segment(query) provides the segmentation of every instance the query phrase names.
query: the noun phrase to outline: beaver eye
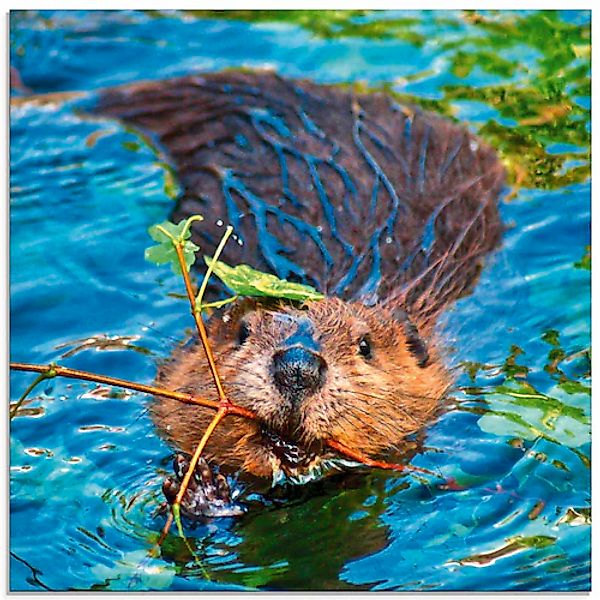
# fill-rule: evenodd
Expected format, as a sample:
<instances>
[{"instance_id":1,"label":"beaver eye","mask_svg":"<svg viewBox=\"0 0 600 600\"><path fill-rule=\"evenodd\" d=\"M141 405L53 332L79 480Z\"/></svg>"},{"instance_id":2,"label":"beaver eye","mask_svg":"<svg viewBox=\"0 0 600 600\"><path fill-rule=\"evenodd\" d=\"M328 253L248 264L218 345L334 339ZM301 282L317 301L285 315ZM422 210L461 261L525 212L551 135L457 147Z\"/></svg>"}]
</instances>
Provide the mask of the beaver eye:
<instances>
[{"instance_id":1,"label":"beaver eye","mask_svg":"<svg viewBox=\"0 0 600 600\"><path fill-rule=\"evenodd\" d=\"M248 325L245 320L240 323L238 332L237 341L238 345L240 346L244 344L248 338L250 334L250 330Z\"/></svg>"},{"instance_id":2,"label":"beaver eye","mask_svg":"<svg viewBox=\"0 0 600 600\"><path fill-rule=\"evenodd\" d=\"M370 358L372 354L370 341L367 336L363 336L359 341L358 348L359 354L366 358Z\"/></svg>"}]
</instances>

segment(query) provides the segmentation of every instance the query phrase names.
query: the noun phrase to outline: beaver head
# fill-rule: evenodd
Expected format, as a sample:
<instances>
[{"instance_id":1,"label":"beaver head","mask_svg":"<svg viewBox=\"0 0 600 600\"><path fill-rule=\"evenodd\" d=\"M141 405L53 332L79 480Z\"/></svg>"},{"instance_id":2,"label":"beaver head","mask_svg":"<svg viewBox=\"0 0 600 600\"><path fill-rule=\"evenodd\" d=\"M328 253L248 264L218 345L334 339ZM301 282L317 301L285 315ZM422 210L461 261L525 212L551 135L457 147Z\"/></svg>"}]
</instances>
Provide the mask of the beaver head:
<instances>
[{"instance_id":1,"label":"beaver head","mask_svg":"<svg viewBox=\"0 0 600 600\"><path fill-rule=\"evenodd\" d=\"M300 306L242 301L209 322L209 333L216 362L228 397L235 403L251 410L257 415L257 422L230 416L217 428L205 452L220 464L261 477L302 481L336 463L335 454L325 444L330 439L370 456L376 456L396 447L407 435L420 429L431 416L449 381L432 344L428 346L402 311L345 302L334 297ZM154 406L155 421L176 446L192 453L214 411L161 398ZM197 345L190 350L179 350L159 374L160 385L214 399L213 383L202 348Z\"/></svg>"}]
</instances>

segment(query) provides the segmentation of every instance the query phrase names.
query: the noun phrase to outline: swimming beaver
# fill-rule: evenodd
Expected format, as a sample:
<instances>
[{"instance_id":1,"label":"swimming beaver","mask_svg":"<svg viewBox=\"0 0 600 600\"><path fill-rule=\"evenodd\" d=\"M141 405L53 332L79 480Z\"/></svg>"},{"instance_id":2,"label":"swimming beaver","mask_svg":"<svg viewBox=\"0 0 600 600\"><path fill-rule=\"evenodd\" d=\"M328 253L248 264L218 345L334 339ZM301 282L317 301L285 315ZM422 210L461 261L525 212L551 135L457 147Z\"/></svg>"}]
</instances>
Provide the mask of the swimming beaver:
<instances>
[{"instance_id":1,"label":"swimming beaver","mask_svg":"<svg viewBox=\"0 0 600 600\"><path fill-rule=\"evenodd\" d=\"M463 127L414 107L402 106L385 94L358 94L344 88L284 79L273 73L231 71L145 83L107 90L101 97L99 110L153 134L174 162L183 191L171 218L176 221L199 212L206 220L193 230L194 240L210 256L222 235L222 222L232 223L241 243L227 246L222 260L233 265L244 263L293 281L311 284L327 295L325 300L302 305L244 300L211 318L207 327L227 395L235 402L256 412L258 422L230 417L215 430L204 455L226 472L235 471L274 481L306 481L344 463L324 443L331 438L373 457L392 451L430 420L450 381L434 336L434 325L442 310L474 285L484 256L499 243L501 227L496 204L505 173L493 150ZM157 428L179 449L192 453L214 411L157 397L152 410ZM215 398L212 380L201 347L177 350L157 375L162 386ZM184 512L214 516L236 514L225 480L202 461L183 505ZM175 463L177 479L164 482L167 498L173 499L187 462L179 456Z\"/></svg>"}]
</instances>

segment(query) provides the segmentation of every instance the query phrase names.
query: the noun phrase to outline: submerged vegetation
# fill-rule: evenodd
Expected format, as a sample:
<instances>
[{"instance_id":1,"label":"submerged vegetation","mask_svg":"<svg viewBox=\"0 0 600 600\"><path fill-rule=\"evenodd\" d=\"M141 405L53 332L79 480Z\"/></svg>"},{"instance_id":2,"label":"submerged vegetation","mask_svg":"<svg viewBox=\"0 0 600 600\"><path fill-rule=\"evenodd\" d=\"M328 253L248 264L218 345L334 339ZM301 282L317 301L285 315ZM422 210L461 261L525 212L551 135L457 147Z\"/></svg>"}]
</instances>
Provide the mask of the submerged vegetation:
<instances>
[{"instance_id":1,"label":"submerged vegetation","mask_svg":"<svg viewBox=\"0 0 600 600\"><path fill-rule=\"evenodd\" d=\"M463 391L467 393L469 399L475 398L484 404L475 407L462 406L462 410L471 410L481 415L477 423L483 431L495 435L507 437L512 444L542 439L558 447L570 448L588 469L591 463L588 454L580 449L591 442L591 420L589 414L591 395L591 348L568 355L560 344L559 331L549 330L542 335L542 341L550 346L544 370L554 384L552 395L540 391L529 379L532 369L518 361L524 350L514 345L502 365L485 365L474 363L465 363L465 369L474 383L478 380L478 373L492 374L501 381L493 386L464 387ZM564 463L553 461L555 467L564 469Z\"/></svg>"}]
</instances>

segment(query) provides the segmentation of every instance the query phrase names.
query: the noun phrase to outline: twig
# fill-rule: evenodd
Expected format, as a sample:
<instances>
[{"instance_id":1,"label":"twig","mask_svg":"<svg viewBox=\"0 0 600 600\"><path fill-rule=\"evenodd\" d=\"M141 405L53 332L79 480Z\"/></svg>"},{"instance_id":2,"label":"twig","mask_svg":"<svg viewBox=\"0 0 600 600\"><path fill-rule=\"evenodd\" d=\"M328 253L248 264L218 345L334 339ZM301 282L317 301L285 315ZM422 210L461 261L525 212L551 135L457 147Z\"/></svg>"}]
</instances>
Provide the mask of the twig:
<instances>
[{"instance_id":1,"label":"twig","mask_svg":"<svg viewBox=\"0 0 600 600\"><path fill-rule=\"evenodd\" d=\"M175 242L174 244L181 267L182 274L191 308L192 315L194 319L199 336L206 355L209 366L217 391L219 398L221 404L229 402L223 388L216 366L202 317L200 312L196 307L195 297L188 272L185 263L182 246L179 242Z\"/></svg>"},{"instance_id":2,"label":"twig","mask_svg":"<svg viewBox=\"0 0 600 600\"><path fill-rule=\"evenodd\" d=\"M200 405L218 411L206 429L195 451L155 548L160 547L167 535L175 519L179 533L185 540L180 519L180 505L201 455L210 437L223 418L231 414L257 421L257 417L252 411L236 405L229 400L223 388L210 345L201 312L204 307L222 305L235 299L233 298L203 306L202 301L212 271L233 229L228 226L209 264L197 296L195 297L184 255L184 245L193 221L203 220L201 216L197 215L187 220L184 230L177 239L160 225L156 227L170 240L175 248L192 314L209 366L219 398L218 402L196 397L190 394L168 390L156 386L152 386L54 365L38 365L25 363L11 362L9 368L19 371L36 372L40 374L28 387L10 412L11 419L15 415L29 393L43 380L59 376L105 384L172 399L186 403ZM368 466L399 471L407 469L437 476L425 469L373 460L353 450L334 440L330 440L325 443L335 451ZM150 549L150 555L154 554L155 549Z\"/></svg>"},{"instance_id":3,"label":"twig","mask_svg":"<svg viewBox=\"0 0 600 600\"><path fill-rule=\"evenodd\" d=\"M220 422L229 412L229 405L225 405L220 408L207 428L193 455L186 473L181 483L178 493L172 506L171 518L166 523L161 536L161 541L165 537L171 525L174 517L179 533L182 538L185 537L181 526L180 515L180 507L182 499L188 487L191 478L205 446L214 430Z\"/></svg>"},{"instance_id":4,"label":"twig","mask_svg":"<svg viewBox=\"0 0 600 600\"><path fill-rule=\"evenodd\" d=\"M233 231L233 227L228 225L213 256L209 264L196 298L196 310L200 310L201 304L211 275L214 269L216 263L223 250L226 243Z\"/></svg>"},{"instance_id":5,"label":"twig","mask_svg":"<svg viewBox=\"0 0 600 600\"><path fill-rule=\"evenodd\" d=\"M11 363L11 368L15 370L40 372L40 376L28 387L11 412L11 419L25 398L40 381L57 376L87 380L130 389L158 396L167 397L187 403L196 404L217 410L213 419L206 429L193 455L157 544L161 546L175 519L180 536L185 539L180 520L180 506L201 455L211 435L224 417L233 414L256 420L256 416L253 412L233 404L228 398L223 388L210 345L202 316L202 301L212 270L232 231L228 226L209 265L197 296L194 293L184 256L184 235L179 239L175 239L167 231L163 231L171 240L176 252L192 314L209 366L219 398L218 402L212 401L187 394L119 379L53 365L44 366L21 363ZM334 440L328 440L327 445L337 452L361 463L372 467L402 471L406 469L405 465L395 464L371 459L353 450ZM415 467L407 467L411 470L435 476L431 471ZM189 220L186 227L192 225Z\"/></svg>"},{"instance_id":6,"label":"twig","mask_svg":"<svg viewBox=\"0 0 600 600\"><path fill-rule=\"evenodd\" d=\"M36 386L40 383L45 380L53 377L52 372L52 367L50 364L50 368L48 372L42 372L26 389L19 399L15 404L10 410L10 421L15 416L23 403L27 397Z\"/></svg>"},{"instance_id":7,"label":"twig","mask_svg":"<svg viewBox=\"0 0 600 600\"><path fill-rule=\"evenodd\" d=\"M172 240L176 251L192 313L217 391L219 398L219 407L217 413L205 431L190 462L188 469L182 481L174 503L171 507L171 511L158 542L160 546L175 519L180 537L185 539L180 518L180 505L205 445L216 427L225 416L231 413L232 404L225 393L220 379L202 316L201 305L208 281L216 262L233 230L232 226L228 226L213 256L203 280L197 297L195 297L186 265L183 252L183 242L179 240Z\"/></svg>"},{"instance_id":8,"label":"twig","mask_svg":"<svg viewBox=\"0 0 600 600\"><path fill-rule=\"evenodd\" d=\"M62 377L100 383L153 395L170 398L188 404L199 405L216 410L217 414L221 409L226 408L226 413L246 418L250 420L257 420L256 415L250 410L235 404L230 401L224 408L219 402L197 397L187 393L178 392L161 388L79 370L72 369L58 365L45 365L11 362L9 367L13 370L27 372L36 372L46 374L45 378ZM339 453L365 465L377 468L400 471L409 469L438 477L438 475L422 468L394 463L390 463L371 459L357 451L348 448L334 439L326 441L327 446Z\"/></svg>"},{"instance_id":9,"label":"twig","mask_svg":"<svg viewBox=\"0 0 600 600\"><path fill-rule=\"evenodd\" d=\"M84 380L119 387L152 395L170 398L188 404L194 404L217 410L221 407L220 402L197 397L187 393L178 392L159 387L142 384L125 380L55 365L45 365L11 362L9 367L13 370L48 374L46 378L58 376L67 378ZM252 411L229 402L229 413L251 419L257 419Z\"/></svg>"},{"instance_id":10,"label":"twig","mask_svg":"<svg viewBox=\"0 0 600 600\"><path fill-rule=\"evenodd\" d=\"M426 469L409 465L405 465L397 463L392 463L371 459L359 452L352 450L336 440L327 440L326 445L338 452L363 464L375 468L379 468L387 470L403 471L407 470L422 473L439 478L439 476L431 471Z\"/></svg>"},{"instance_id":11,"label":"twig","mask_svg":"<svg viewBox=\"0 0 600 600\"><path fill-rule=\"evenodd\" d=\"M27 372L36 372L45 374L52 373L45 378L62 377L100 383L153 395L170 398L188 404L199 405L219 411L226 407L226 413L246 418L250 420L257 420L257 416L253 412L230 401L224 408L219 402L197 397L187 393L178 392L161 388L79 370L72 369L54 364L50 365L45 365L11 362L9 367L13 370ZM348 448L338 441L331 439L326 442L327 446L339 453L365 465L377 468L400 471L408 469L439 477L437 474L422 468L394 463L390 463L371 459L357 451Z\"/></svg>"}]
</instances>

